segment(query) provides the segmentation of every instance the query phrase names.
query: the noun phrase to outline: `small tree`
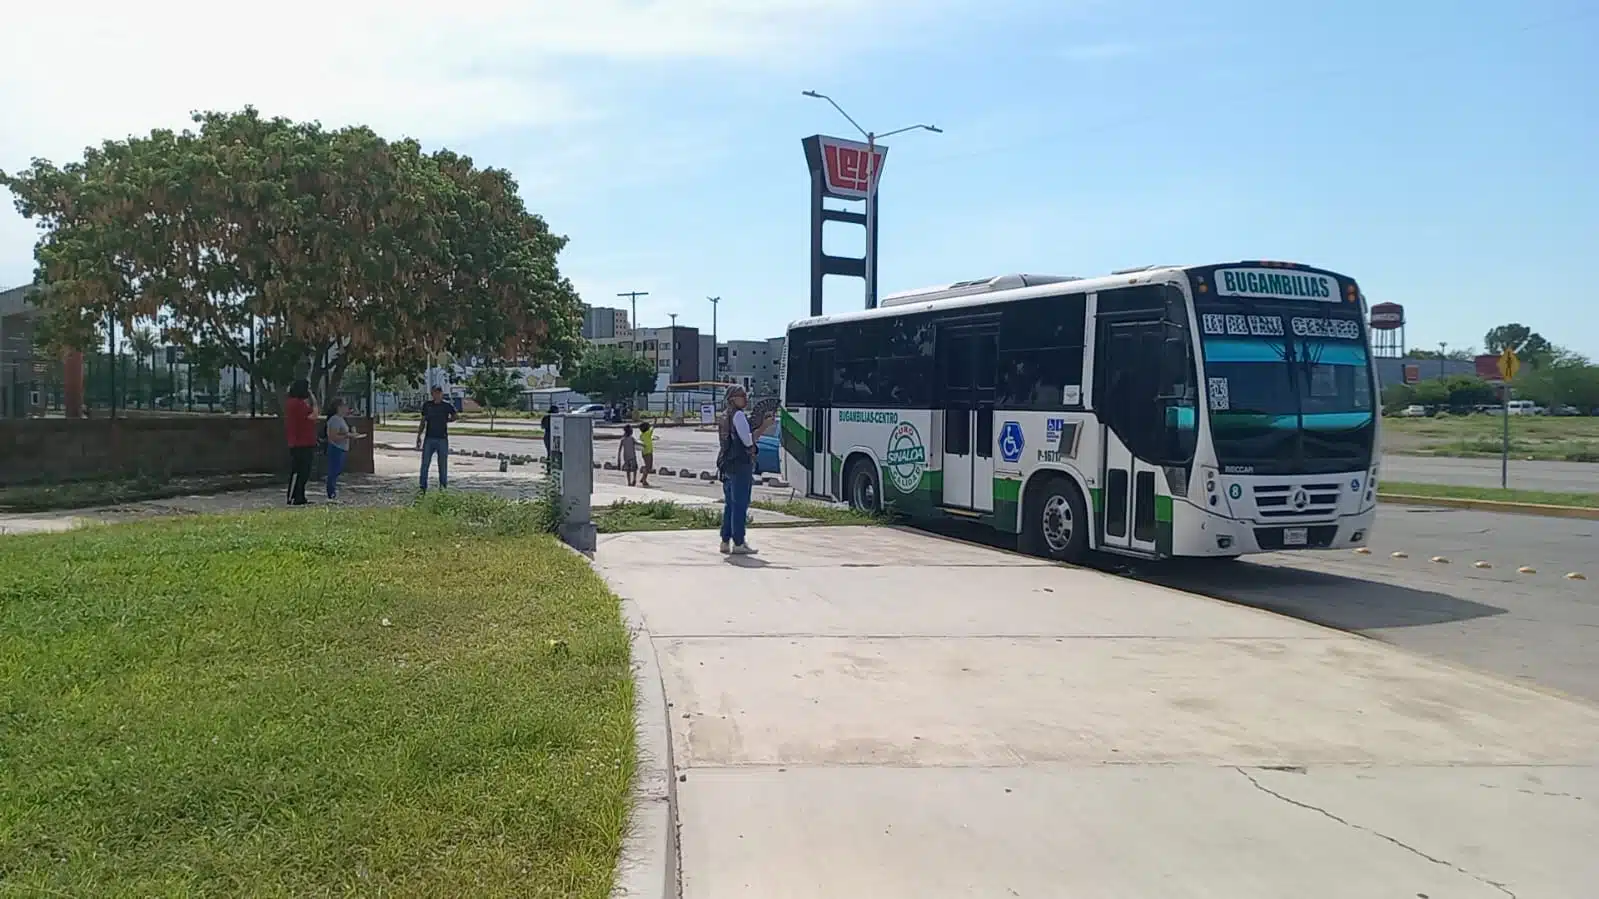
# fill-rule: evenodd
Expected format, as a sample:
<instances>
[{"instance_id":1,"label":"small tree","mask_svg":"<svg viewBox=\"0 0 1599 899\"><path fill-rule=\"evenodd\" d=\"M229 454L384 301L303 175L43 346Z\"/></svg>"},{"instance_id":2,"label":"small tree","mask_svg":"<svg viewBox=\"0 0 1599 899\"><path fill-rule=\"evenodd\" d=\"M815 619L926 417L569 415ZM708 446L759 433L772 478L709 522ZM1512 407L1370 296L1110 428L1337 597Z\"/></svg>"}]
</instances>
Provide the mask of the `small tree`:
<instances>
[{"instance_id":1,"label":"small tree","mask_svg":"<svg viewBox=\"0 0 1599 899\"><path fill-rule=\"evenodd\" d=\"M513 404L521 393L521 386L516 372L501 367L478 367L463 383L469 397L477 404L489 410L491 418L490 429L494 429L497 409Z\"/></svg>"},{"instance_id":2,"label":"small tree","mask_svg":"<svg viewBox=\"0 0 1599 899\"><path fill-rule=\"evenodd\" d=\"M618 403L653 389L656 377L655 365L651 360L614 347L602 347L590 351L583 356L570 383L573 390L594 397L598 397L608 404Z\"/></svg>"}]
</instances>

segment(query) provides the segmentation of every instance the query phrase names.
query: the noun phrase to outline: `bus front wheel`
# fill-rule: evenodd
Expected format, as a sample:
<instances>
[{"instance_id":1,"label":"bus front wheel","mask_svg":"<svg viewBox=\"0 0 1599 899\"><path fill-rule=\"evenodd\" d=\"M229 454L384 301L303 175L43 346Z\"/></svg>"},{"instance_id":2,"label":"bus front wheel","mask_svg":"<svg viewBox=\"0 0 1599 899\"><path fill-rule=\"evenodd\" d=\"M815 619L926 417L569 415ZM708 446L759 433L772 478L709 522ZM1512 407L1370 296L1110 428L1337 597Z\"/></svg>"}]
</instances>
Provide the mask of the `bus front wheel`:
<instances>
[{"instance_id":1,"label":"bus front wheel","mask_svg":"<svg viewBox=\"0 0 1599 899\"><path fill-rule=\"evenodd\" d=\"M1023 513L1021 532L1022 549L1029 554L1070 562L1079 561L1087 552L1089 522L1085 504L1075 484L1066 477L1051 477L1029 490Z\"/></svg>"},{"instance_id":2,"label":"bus front wheel","mask_svg":"<svg viewBox=\"0 0 1599 899\"><path fill-rule=\"evenodd\" d=\"M876 514L881 506L879 482L873 464L861 457L850 464L845 482L845 496L851 509L866 514Z\"/></svg>"}]
</instances>

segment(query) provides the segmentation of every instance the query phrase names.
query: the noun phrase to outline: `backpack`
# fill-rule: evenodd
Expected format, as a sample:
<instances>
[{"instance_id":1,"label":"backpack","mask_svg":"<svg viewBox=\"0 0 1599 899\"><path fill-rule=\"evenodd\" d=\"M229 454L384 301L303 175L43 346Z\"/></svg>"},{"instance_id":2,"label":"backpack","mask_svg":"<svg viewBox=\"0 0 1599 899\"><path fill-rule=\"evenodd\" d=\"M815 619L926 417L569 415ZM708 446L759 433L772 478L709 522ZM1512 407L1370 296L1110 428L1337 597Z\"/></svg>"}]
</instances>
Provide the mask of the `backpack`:
<instances>
[{"instance_id":1,"label":"backpack","mask_svg":"<svg viewBox=\"0 0 1599 899\"><path fill-rule=\"evenodd\" d=\"M318 451L325 454L328 447L328 418L323 418L319 424L317 434L317 447Z\"/></svg>"}]
</instances>

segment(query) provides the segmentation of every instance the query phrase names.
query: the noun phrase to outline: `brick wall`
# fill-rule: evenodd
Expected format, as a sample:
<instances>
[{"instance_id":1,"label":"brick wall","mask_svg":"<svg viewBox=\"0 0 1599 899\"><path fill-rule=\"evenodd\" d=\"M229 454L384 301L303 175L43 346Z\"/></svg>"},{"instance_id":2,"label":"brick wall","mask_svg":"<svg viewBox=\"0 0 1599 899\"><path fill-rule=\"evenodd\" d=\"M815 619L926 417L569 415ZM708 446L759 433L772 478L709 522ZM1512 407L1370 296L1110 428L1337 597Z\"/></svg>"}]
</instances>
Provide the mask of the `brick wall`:
<instances>
[{"instance_id":1,"label":"brick wall","mask_svg":"<svg viewBox=\"0 0 1599 899\"><path fill-rule=\"evenodd\" d=\"M0 486L141 474L172 476L286 472L287 451L281 419L220 416L174 416L106 420L35 419L0 421ZM370 473L374 470L373 443L370 438L353 443L346 470L352 473ZM365 418L350 421L357 431L370 434L373 423Z\"/></svg>"}]
</instances>

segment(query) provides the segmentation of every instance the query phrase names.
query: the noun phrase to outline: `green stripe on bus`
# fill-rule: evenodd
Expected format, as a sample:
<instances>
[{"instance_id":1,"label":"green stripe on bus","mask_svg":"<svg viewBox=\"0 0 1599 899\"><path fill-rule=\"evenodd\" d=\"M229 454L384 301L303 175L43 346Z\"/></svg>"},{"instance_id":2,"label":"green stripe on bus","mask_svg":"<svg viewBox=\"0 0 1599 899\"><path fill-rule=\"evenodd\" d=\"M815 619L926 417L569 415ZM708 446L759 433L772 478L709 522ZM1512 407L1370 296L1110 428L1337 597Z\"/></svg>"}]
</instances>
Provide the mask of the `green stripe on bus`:
<instances>
[{"instance_id":1,"label":"green stripe on bus","mask_svg":"<svg viewBox=\"0 0 1599 899\"><path fill-rule=\"evenodd\" d=\"M1157 522L1164 522L1168 524L1172 523L1173 507L1173 499L1169 496L1156 495L1155 500L1155 517Z\"/></svg>"},{"instance_id":2,"label":"green stripe on bus","mask_svg":"<svg viewBox=\"0 0 1599 899\"><path fill-rule=\"evenodd\" d=\"M1020 502L1021 480L1012 478L994 477L993 482L993 527L1003 533L1019 533L1020 521Z\"/></svg>"},{"instance_id":3,"label":"green stripe on bus","mask_svg":"<svg viewBox=\"0 0 1599 899\"><path fill-rule=\"evenodd\" d=\"M808 429L803 426L799 420L785 409L780 412L780 442L785 453L797 461L801 467L807 471L811 470L813 462L810 447L810 437Z\"/></svg>"}]
</instances>

